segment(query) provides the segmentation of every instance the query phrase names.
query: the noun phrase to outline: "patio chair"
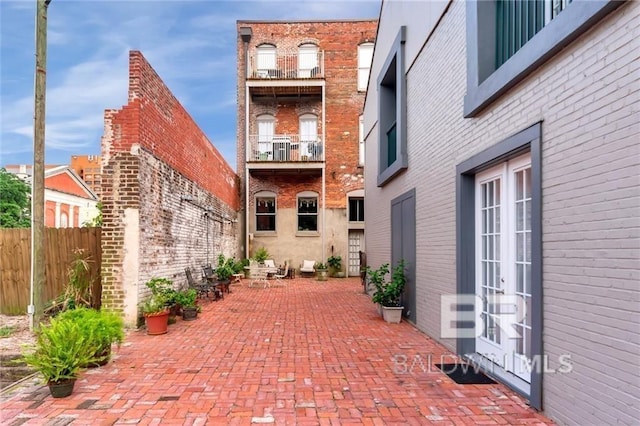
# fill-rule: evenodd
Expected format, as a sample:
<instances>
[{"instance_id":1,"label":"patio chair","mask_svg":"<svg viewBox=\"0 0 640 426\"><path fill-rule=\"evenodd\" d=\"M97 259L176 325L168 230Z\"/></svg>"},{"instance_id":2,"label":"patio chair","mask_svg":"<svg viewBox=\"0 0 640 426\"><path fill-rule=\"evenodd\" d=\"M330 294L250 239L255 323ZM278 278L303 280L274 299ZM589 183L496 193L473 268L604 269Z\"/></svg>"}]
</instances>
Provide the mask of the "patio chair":
<instances>
[{"instance_id":1,"label":"patio chair","mask_svg":"<svg viewBox=\"0 0 640 426\"><path fill-rule=\"evenodd\" d=\"M289 275L289 262L285 260L285 265L283 269L278 270L278 272L272 276L275 278L277 284L284 286L286 285L283 280L283 279L288 277Z\"/></svg>"},{"instance_id":2,"label":"patio chair","mask_svg":"<svg viewBox=\"0 0 640 426\"><path fill-rule=\"evenodd\" d=\"M275 262L273 259L266 259L264 262L264 267L267 268L267 272L270 274L275 274L278 272L278 268L276 267Z\"/></svg>"},{"instance_id":3,"label":"patio chair","mask_svg":"<svg viewBox=\"0 0 640 426\"><path fill-rule=\"evenodd\" d=\"M216 276L211 265L204 265L202 268L202 272L203 280L212 290L215 296L214 300L218 300L220 298L224 299L224 295L222 289L221 289Z\"/></svg>"},{"instance_id":4,"label":"patio chair","mask_svg":"<svg viewBox=\"0 0 640 426\"><path fill-rule=\"evenodd\" d=\"M315 261L311 260L303 260L303 264L300 266L300 270L301 274L314 274L315 272Z\"/></svg>"},{"instance_id":5,"label":"patio chair","mask_svg":"<svg viewBox=\"0 0 640 426\"><path fill-rule=\"evenodd\" d=\"M261 267L256 261L251 261L249 267L250 281L248 287L252 287L255 285L261 285L265 288L269 286L269 283L267 279L267 268Z\"/></svg>"},{"instance_id":6,"label":"patio chair","mask_svg":"<svg viewBox=\"0 0 640 426\"><path fill-rule=\"evenodd\" d=\"M215 289L211 288L206 281L203 280L198 283L193 276L193 273L190 267L185 268L185 273L187 278L187 282L188 288L197 290L196 291L198 298L208 298L211 291L215 291Z\"/></svg>"}]
</instances>

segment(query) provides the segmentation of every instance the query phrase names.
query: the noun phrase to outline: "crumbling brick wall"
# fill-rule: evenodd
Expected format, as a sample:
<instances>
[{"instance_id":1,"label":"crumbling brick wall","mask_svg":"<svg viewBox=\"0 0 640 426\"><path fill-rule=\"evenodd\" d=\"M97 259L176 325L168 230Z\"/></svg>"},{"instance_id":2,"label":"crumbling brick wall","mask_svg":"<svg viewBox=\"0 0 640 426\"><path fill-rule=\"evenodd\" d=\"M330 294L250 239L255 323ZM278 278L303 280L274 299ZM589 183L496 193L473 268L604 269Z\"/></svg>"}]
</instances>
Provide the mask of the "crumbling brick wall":
<instances>
[{"instance_id":1,"label":"crumbling brick wall","mask_svg":"<svg viewBox=\"0 0 640 426\"><path fill-rule=\"evenodd\" d=\"M133 325L138 318L139 304L149 294L144 282L153 277L166 277L174 280L176 287L186 283L184 269L214 262L217 255L238 256L237 217L239 202L238 177L140 53L133 50L130 54L129 101L122 109L105 111L105 127L102 143L103 256L102 261L103 306L122 312L128 324Z\"/></svg>"}]
</instances>

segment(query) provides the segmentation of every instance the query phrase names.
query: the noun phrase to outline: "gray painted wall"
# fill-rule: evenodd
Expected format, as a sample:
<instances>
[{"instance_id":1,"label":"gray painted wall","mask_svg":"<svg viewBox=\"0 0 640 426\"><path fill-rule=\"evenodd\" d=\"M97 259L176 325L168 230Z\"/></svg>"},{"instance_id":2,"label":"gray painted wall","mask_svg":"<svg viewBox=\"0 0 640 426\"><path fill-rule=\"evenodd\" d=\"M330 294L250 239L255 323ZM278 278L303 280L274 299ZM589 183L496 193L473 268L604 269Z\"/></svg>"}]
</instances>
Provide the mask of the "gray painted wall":
<instances>
[{"instance_id":1,"label":"gray painted wall","mask_svg":"<svg viewBox=\"0 0 640 426\"><path fill-rule=\"evenodd\" d=\"M550 359L550 368L557 368L559 355L570 354L575 368L568 374L545 374L543 380L544 413L562 424L634 424L640 416L640 336L639 329L640 307L640 214L640 128L637 115L640 109L639 28L640 3L634 1L622 6L474 118L463 119L463 100L466 88L465 4L453 1L428 40L424 36L419 56L407 59L408 135L409 168L381 189L376 186L377 134L375 87L370 87L365 108L366 150L366 210L378 213L367 217L366 249L371 267L390 260L390 201L410 188L416 187L417 267L417 326L435 339L440 337L439 296L455 292L455 166L478 152L542 120L543 266L544 316L543 349ZM416 45L410 28L439 20L413 13L406 3L387 15L397 2L385 2L377 40L392 40L401 24L408 26L407 45ZM386 51L376 51L371 80L377 76L376 59L386 57ZM453 351L455 341L441 340Z\"/></svg>"}]
</instances>

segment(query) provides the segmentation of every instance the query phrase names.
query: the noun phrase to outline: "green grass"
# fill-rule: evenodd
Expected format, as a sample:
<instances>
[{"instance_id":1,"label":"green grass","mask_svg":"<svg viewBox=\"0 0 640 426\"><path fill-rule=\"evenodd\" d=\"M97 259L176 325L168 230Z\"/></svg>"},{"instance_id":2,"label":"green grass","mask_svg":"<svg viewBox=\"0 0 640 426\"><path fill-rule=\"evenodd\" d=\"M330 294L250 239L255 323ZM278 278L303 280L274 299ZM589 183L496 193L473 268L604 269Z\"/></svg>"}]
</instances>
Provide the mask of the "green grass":
<instances>
[{"instance_id":1,"label":"green grass","mask_svg":"<svg viewBox=\"0 0 640 426\"><path fill-rule=\"evenodd\" d=\"M15 329L15 327L13 326L3 326L1 327L0 328L0 338L5 338L10 336L14 333Z\"/></svg>"}]
</instances>

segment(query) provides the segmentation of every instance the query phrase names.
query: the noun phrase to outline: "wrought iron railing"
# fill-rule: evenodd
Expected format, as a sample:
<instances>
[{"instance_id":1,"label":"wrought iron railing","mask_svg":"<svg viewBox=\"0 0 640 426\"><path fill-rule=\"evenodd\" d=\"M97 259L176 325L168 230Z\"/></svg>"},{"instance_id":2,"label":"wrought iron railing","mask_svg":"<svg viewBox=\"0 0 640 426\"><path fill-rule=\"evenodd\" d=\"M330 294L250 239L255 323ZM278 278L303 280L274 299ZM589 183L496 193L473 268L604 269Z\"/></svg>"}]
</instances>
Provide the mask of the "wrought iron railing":
<instances>
[{"instance_id":1,"label":"wrought iron railing","mask_svg":"<svg viewBox=\"0 0 640 426\"><path fill-rule=\"evenodd\" d=\"M252 79L315 79L324 77L324 52L303 52L283 53L279 52L271 54L266 54L257 52L249 55L249 65L247 78Z\"/></svg>"},{"instance_id":2,"label":"wrought iron railing","mask_svg":"<svg viewBox=\"0 0 640 426\"><path fill-rule=\"evenodd\" d=\"M322 141L320 137L311 138L298 135L275 135L267 137L258 135L250 135L249 140L247 156L247 162L297 162L320 161L324 161L324 149Z\"/></svg>"}]
</instances>

